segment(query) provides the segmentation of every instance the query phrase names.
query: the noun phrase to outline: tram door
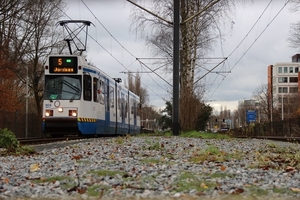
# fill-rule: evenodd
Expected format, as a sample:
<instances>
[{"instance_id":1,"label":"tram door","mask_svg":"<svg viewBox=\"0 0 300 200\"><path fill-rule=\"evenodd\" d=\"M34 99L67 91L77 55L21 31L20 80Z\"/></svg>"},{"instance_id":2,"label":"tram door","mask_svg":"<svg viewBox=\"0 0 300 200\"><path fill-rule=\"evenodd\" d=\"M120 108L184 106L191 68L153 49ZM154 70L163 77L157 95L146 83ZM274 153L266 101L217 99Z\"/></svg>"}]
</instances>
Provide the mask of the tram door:
<instances>
[{"instance_id":1,"label":"tram door","mask_svg":"<svg viewBox=\"0 0 300 200\"><path fill-rule=\"evenodd\" d=\"M122 126L124 129L125 125L125 94L123 93L121 93L121 114Z\"/></svg>"},{"instance_id":2,"label":"tram door","mask_svg":"<svg viewBox=\"0 0 300 200\"><path fill-rule=\"evenodd\" d=\"M110 133L110 108L111 104L110 102L111 96L110 87L108 79L106 79L105 82L105 133L108 134Z\"/></svg>"}]
</instances>

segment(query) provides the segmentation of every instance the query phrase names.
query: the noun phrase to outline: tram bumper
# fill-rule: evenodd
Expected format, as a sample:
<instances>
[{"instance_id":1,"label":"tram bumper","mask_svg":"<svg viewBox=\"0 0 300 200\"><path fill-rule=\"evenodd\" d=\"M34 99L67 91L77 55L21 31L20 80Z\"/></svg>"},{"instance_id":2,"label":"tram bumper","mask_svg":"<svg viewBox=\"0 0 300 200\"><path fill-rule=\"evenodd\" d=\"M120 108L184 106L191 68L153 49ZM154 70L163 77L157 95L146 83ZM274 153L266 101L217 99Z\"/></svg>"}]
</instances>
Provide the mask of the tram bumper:
<instances>
[{"instance_id":1,"label":"tram bumper","mask_svg":"<svg viewBox=\"0 0 300 200\"><path fill-rule=\"evenodd\" d=\"M43 121L43 132L45 133L58 134L62 134L75 133L75 134L80 132L78 128L77 118L61 117L57 117L53 118L53 117L51 118L44 118Z\"/></svg>"}]
</instances>

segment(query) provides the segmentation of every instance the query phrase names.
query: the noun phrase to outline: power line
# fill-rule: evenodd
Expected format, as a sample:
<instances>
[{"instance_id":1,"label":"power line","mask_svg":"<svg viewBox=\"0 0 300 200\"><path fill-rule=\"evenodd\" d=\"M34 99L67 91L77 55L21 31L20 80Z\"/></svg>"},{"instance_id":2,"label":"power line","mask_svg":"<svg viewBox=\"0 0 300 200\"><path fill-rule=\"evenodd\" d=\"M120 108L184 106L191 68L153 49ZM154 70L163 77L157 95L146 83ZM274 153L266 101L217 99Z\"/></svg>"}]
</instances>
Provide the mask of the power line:
<instances>
[{"instance_id":1,"label":"power line","mask_svg":"<svg viewBox=\"0 0 300 200\"><path fill-rule=\"evenodd\" d=\"M86 6L86 7L99 23L107 32L123 49L133 57L141 63L139 64L141 64L146 67L154 73L160 78L164 81L169 84L167 81L158 74L155 72L149 67L144 63L142 62L128 50L113 36L110 32L100 21L95 15L92 11L87 5L87 4L83 2L83 0L80 1ZM129 72L131 71L122 64L110 53L105 49L107 53L108 53L116 60ZM161 97L155 92L151 89L145 84L143 83L144 86L154 92L157 96L164 100L165 99ZM105 48L100 45L94 38L93 40L103 48ZM156 81L154 81L156 84L164 90ZM149 75L151 79L153 78L148 74L148 77Z\"/></svg>"},{"instance_id":2,"label":"power line","mask_svg":"<svg viewBox=\"0 0 300 200\"><path fill-rule=\"evenodd\" d=\"M259 21L264 14L267 9L273 0L270 0L270 1L263 11L260 15L256 21L250 29L246 34L244 37L239 43L228 56L228 58L231 57L231 56L240 46L249 35L253 29ZM221 82L210 96L210 98L219 87L226 77L224 74ZM211 86L212 88L213 83L216 81L218 76L216 76L216 77L212 83ZM219 73L218 75L223 75ZM219 70L222 70L223 66L222 68ZM230 70L229 70L230 72L232 71Z\"/></svg>"},{"instance_id":3,"label":"power line","mask_svg":"<svg viewBox=\"0 0 300 200\"><path fill-rule=\"evenodd\" d=\"M81 0L81 1L91 13L99 23L107 32L126 52L136 59L134 62L139 59L135 56L120 43L109 31L100 21L94 14L88 6ZM95 42L107 53L116 61L124 68L129 72L131 71L120 61L111 53L103 46L94 38L89 34L87 33L90 38ZM160 96L150 88L144 83L142 82L143 85L154 93L160 98L165 101L167 101L162 97ZM70 19L72 20L73 19L69 16L62 10L56 5L55 5L62 13ZM143 65L150 69L144 62ZM161 88L166 91L168 90ZM133 63L129 65L130 67ZM160 84L159 86L161 87Z\"/></svg>"},{"instance_id":4,"label":"power line","mask_svg":"<svg viewBox=\"0 0 300 200\"><path fill-rule=\"evenodd\" d=\"M285 7L290 1L291 0L287 0L285 4L282 7L276 14L272 19L266 26L262 31L255 39L252 43L243 54L234 65L230 70L231 72L237 65L250 49L257 41L269 26L277 17ZM220 86L221 84L225 79L228 75L228 73L222 80L213 92L209 97L210 98ZM252 28L250 30L243 39L242 41L244 41L247 36L248 38L248 36L250 32L253 28L255 26L252 26ZM232 55L235 50L241 45L241 41L238 46L238 47L235 48L233 52L230 53L228 57ZM265 9L258 19L255 23L256 24L258 20L260 20L261 17L264 13L266 9ZM272 1L273 0L271 0L267 6L268 7Z\"/></svg>"},{"instance_id":5,"label":"power line","mask_svg":"<svg viewBox=\"0 0 300 200\"><path fill-rule=\"evenodd\" d=\"M237 50L244 41L249 35L253 29L259 21L266 11L267 9L270 5L273 0L270 0L266 7L265 8L256 21L250 29L246 34L244 37L239 43L228 56L228 58ZM216 91L221 84L224 80L224 76L226 79L226 77L227 76L223 75L222 81L214 91ZM217 80L216 77L212 84ZM212 96L214 93L211 94L211 95ZM222 69L221 67L220 71ZM230 72L232 71L230 70L229 70Z\"/></svg>"}]
</instances>

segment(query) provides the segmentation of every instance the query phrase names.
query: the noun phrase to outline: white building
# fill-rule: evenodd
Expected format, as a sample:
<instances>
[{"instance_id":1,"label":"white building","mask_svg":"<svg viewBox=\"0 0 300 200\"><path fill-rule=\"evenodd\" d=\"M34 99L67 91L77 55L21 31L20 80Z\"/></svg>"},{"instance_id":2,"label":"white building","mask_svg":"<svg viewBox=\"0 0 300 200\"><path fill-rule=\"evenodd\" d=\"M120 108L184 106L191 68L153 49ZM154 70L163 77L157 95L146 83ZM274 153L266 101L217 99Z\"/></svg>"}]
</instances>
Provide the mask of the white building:
<instances>
[{"instance_id":1,"label":"white building","mask_svg":"<svg viewBox=\"0 0 300 200\"><path fill-rule=\"evenodd\" d=\"M300 54L297 54L292 57L292 62L279 62L273 65L268 66L268 91L269 99L272 100L273 104L275 108L283 108L282 101L284 105L291 103L295 103L298 98L299 88L299 84L298 79L299 81L300 59ZM283 113L282 116L283 118Z\"/></svg>"}]
</instances>

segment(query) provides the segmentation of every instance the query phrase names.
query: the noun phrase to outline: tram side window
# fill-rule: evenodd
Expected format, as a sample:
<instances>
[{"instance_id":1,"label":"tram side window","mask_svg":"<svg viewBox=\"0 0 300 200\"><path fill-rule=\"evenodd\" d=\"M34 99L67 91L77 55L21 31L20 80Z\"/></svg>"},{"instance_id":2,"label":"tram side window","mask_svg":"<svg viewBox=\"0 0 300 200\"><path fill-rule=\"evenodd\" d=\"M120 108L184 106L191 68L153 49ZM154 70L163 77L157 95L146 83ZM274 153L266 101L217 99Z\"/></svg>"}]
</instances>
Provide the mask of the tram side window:
<instances>
[{"instance_id":1,"label":"tram side window","mask_svg":"<svg viewBox=\"0 0 300 200\"><path fill-rule=\"evenodd\" d=\"M110 95L109 91L110 91L109 85L105 83L105 94L104 92L105 96L105 103L106 111L109 111L110 109L110 103L109 105L110 100L109 102Z\"/></svg>"},{"instance_id":2,"label":"tram side window","mask_svg":"<svg viewBox=\"0 0 300 200\"><path fill-rule=\"evenodd\" d=\"M91 76L87 75L84 75L84 100L89 101L91 101L92 97L91 95L92 91L91 80Z\"/></svg>"},{"instance_id":3,"label":"tram side window","mask_svg":"<svg viewBox=\"0 0 300 200\"><path fill-rule=\"evenodd\" d=\"M131 114L135 113L133 111L133 99L131 99L130 102L131 110Z\"/></svg>"},{"instance_id":4,"label":"tram side window","mask_svg":"<svg viewBox=\"0 0 300 200\"><path fill-rule=\"evenodd\" d=\"M140 116L141 106L141 104L139 103L137 103L137 116Z\"/></svg>"},{"instance_id":5,"label":"tram side window","mask_svg":"<svg viewBox=\"0 0 300 200\"><path fill-rule=\"evenodd\" d=\"M128 103L127 99L128 101L128 97L126 94L125 107L125 119L127 117L128 113Z\"/></svg>"},{"instance_id":6,"label":"tram side window","mask_svg":"<svg viewBox=\"0 0 300 200\"><path fill-rule=\"evenodd\" d=\"M125 108L124 104L125 102L124 98L120 98L119 100L121 105L121 109L119 110L121 110L120 115L122 118L125 117Z\"/></svg>"},{"instance_id":7,"label":"tram side window","mask_svg":"<svg viewBox=\"0 0 300 200\"><path fill-rule=\"evenodd\" d=\"M117 98L118 102L118 110L122 109L121 108L121 103L120 94L120 90L118 90L118 94Z\"/></svg>"},{"instance_id":8,"label":"tram side window","mask_svg":"<svg viewBox=\"0 0 300 200\"><path fill-rule=\"evenodd\" d=\"M94 77L93 80L93 98L94 102L99 102L99 99L97 98L98 94L98 82L99 80L98 79Z\"/></svg>"},{"instance_id":9,"label":"tram side window","mask_svg":"<svg viewBox=\"0 0 300 200\"><path fill-rule=\"evenodd\" d=\"M104 104L104 102L105 96L104 98L105 90L105 86L104 82L100 80L100 103L103 104Z\"/></svg>"},{"instance_id":10,"label":"tram side window","mask_svg":"<svg viewBox=\"0 0 300 200\"><path fill-rule=\"evenodd\" d=\"M114 89L111 85L110 87L110 91L109 95L110 99L110 107L114 107Z\"/></svg>"},{"instance_id":11,"label":"tram side window","mask_svg":"<svg viewBox=\"0 0 300 200\"><path fill-rule=\"evenodd\" d=\"M134 119L136 117L137 111L137 105L135 100L134 99L133 107L134 115Z\"/></svg>"}]
</instances>

